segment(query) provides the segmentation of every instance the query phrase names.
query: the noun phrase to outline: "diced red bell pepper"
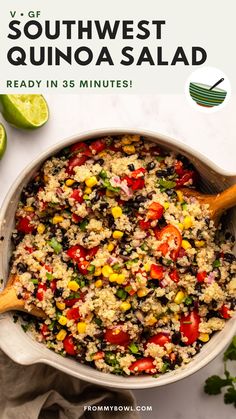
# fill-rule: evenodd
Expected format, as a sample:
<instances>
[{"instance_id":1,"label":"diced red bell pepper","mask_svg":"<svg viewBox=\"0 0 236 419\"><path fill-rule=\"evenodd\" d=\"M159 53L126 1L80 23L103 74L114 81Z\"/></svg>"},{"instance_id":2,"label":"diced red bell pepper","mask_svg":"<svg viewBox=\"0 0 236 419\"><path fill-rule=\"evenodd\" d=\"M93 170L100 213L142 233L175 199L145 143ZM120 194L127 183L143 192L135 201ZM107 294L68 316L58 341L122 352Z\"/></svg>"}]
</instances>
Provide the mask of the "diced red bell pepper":
<instances>
[{"instance_id":1,"label":"diced red bell pepper","mask_svg":"<svg viewBox=\"0 0 236 419\"><path fill-rule=\"evenodd\" d=\"M29 234L33 232L35 228L35 226L31 224L32 215L31 217L27 216L28 217L21 217L18 222L16 226L16 229L20 232L24 233L25 234Z\"/></svg>"},{"instance_id":2,"label":"diced red bell pepper","mask_svg":"<svg viewBox=\"0 0 236 419\"><path fill-rule=\"evenodd\" d=\"M45 338L49 335L49 331L48 327L44 322L43 325L41 327L40 331L43 337Z\"/></svg>"},{"instance_id":3,"label":"diced red bell pepper","mask_svg":"<svg viewBox=\"0 0 236 419\"><path fill-rule=\"evenodd\" d=\"M92 142L90 146L91 151L92 149L93 154L97 154L104 150L106 147L106 143L104 141L100 140L95 140L97 141Z\"/></svg>"},{"instance_id":4,"label":"diced red bell pepper","mask_svg":"<svg viewBox=\"0 0 236 419\"><path fill-rule=\"evenodd\" d=\"M47 289L47 288L46 284L39 284L38 287L36 295L36 298L40 301L42 301L44 297L44 293Z\"/></svg>"},{"instance_id":5,"label":"diced red bell pepper","mask_svg":"<svg viewBox=\"0 0 236 419\"><path fill-rule=\"evenodd\" d=\"M231 316L229 312L231 310L225 305L223 305L219 311L221 316L225 319L227 319L231 318Z\"/></svg>"},{"instance_id":6,"label":"diced red bell pepper","mask_svg":"<svg viewBox=\"0 0 236 419\"><path fill-rule=\"evenodd\" d=\"M146 171L146 169L144 168L140 168L131 172L130 177L136 179L142 177Z\"/></svg>"},{"instance_id":7,"label":"diced red bell pepper","mask_svg":"<svg viewBox=\"0 0 236 419\"><path fill-rule=\"evenodd\" d=\"M87 255L90 260L94 258L97 253L99 249L99 246L97 246L92 248L91 248L87 250Z\"/></svg>"},{"instance_id":8,"label":"diced red bell pepper","mask_svg":"<svg viewBox=\"0 0 236 419\"><path fill-rule=\"evenodd\" d=\"M144 185L145 187L145 183L144 179L140 177L141 178L133 179L132 178L132 182L131 189L134 191L138 190L143 189Z\"/></svg>"},{"instance_id":9,"label":"diced red bell pepper","mask_svg":"<svg viewBox=\"0 0 236 419\"><path fill-rule=\"evenodd\" d=\"M64 350L65 350L68 355L75 356L76 354L76 352L74 342L72 335L67 335L63 341Z\"/></svg>"},{"instance_id":10,"label":"diced red bell pepper","mask_svg":"<svg viewBox=\"0 0 236 419\"><path fill-rule=\"evenodd\" d=\"M163 279L164 275L164 270L163 266L154 264L152 264L151 267L150 271L150 275L152 279L156 279L160 280Z\"/></svg>"},{"instance_id":11,"label":"diced red bell pepper","mask_svg":"<svg viewBox=\"0 0 236 419\"><path fill-rule=\"evenodd\" d=\"M174 281L172 282L178 283L180 278L177 269L173 269L169 274L170 278Z\"/></svg>"},{"instance_id":12,"label":"diced red bell pepper","mask_svg":"<svg viewBox=\"0 0 236 419\"><path fill-rule=\"evenodd\" d=\"M70 152L73 153L75 152L80 153L84 153L82 152L88 149L88 145L84 142L79 142L74 144L70 147Z\"/></svg>"},{"instance_id":13,"label":"diced red bell pepper","mask_svg":"<svg viewBox=\"0 0 236 419\"><path fill-rule=\"evenodd\" d=\"M146 230L150 229L151 227L151 223L150 221L140 220L139 221L139 225L140 229L145 231Z\"/></svg>"},{"instance_id":14,"label":"diced red bell pepper","mask_svg":"<svg viewBox=\"0 0 236 419\"><path fill-rule=\"evenodd\" d=\"M84 294L80 293L81 294L80 298L69 298L64 300L64 302L66 305L66 307L73 307L75 303L76 304L79 301L83 301L84 297Z\"/></svg>"},{"instance_id":15,"label":"diced red bell pepper","mask_svg":"<svg viewBox=\"0 0 236 419\"><path fill-rule=\"evenodd\" d=\"M79 245L75 245L73 246L67 250L67 255L74 261L78 263L82 260L84 260L86 256L86 250L81 246Z\"/></svg>"},{"instance_id":16,"label":"diced red bell pepper","mask_svg":"<svg viewBox=\"0 0 236 419\"><path fill-rule=\"evenodd\" d=\"M69 320L76 320L80 319L80 314L79 309L77 306L76 308L72 308L67 311L66 316Z\"/></svg>"},{"instance_id":17,"label":"diced red bell pepper","mask_svg":"<svg viewBox=\"0 0 236 419\"><path fill-rule=\"evenodd\" d=\"M178 160L175 163L175 172L180 176L182 176L184 174L185 170L182 162Z\"/></svg>"},{"instance_id":18,"label":"diced red bell pepper","mask_svg":"<svg viewBox=\"0 0 236 419\"><path fill-rule=\"evenodd\" d=\"M32 254L35 249L33 247L29 247L27 245L24 249L31 254L31 252Z\"/></svg>"},{"instance_id":19,"label":"diced red bell pepper","mask_svg":"<svg viewBox=\"0 0 236 419\"><path fill-rule=\"evenodd\" d=\"M52 291L52 292L56 292L55 291L57 287L57 283L56 279L52 279L54 280L50 281L50 287Z\"/></svg>"},{"instance_id":20,"label":"diced red bell pepper","mask_svg":"<svg viewBox=\"0 0 236 419\"><path fill-rule=\"evenodd\" d=\"M80 166L81 166L87 161L88 157L83 155L81 156L72 156L69 160L68 165L66 169L66 173L70 175L74 174L74 168Z\"/></svg>"},{"instance_id":21,"label":"diced red bell pepper","mask_svg":"<svg viewBox=\"0 0 236 419\"><path fill-rule=\"evenodd\" d=\"M78 216L78 215L73 213L72 216L72 220L74 223L78 223L84 219L80 216Z\"/></svg>"},{"instance_id":22,"label":"diced red bell pepper","mask_svg":"<svg viewBox=\"0 0 236 419\"><path fill-rule=\"evenodd\" d=\"M191 180L193 180L194 174L195 172L194 171L186 170L182 176L178 179L176 181L176 187L180 187L184 185Z\"/></svg>"},{"instance_id":23,"label":"diced red bell pepper","mask_svg":"<svg viewBox=\"0 0 236 419\"><path fill-rule=\"evenodd\" d=\"M94 361L99 360L104 358L105 354L103 351L99 351L97 352L93 355L93 359Z\"/></svg>"},{"instance_id":24,"label":"diced red bell pepper","mask_svg":"<svg viewBox=\"0 0 236 419\"><path fill-rule=\"evenodd\" d=\"M78 264L79 271L84 275L87 275L88 273L88 267L90 264L90 262L85 260L81 261Z\"/></svg>"},{"instance_id":25,"label":"diced red bell pepper","mask_svg":"<svg viewBox=\"0 0 236 419\"><path fill-rule=\"evenodd\" d=\"M207 272L205 271L201 271L203 272L198 272L197 275L197 281L201 283L204 282L207 276Z\"/></svg>"},{"instance_id":26,"label":"diced red bell pepper","mask_svg":"<svg viewBox=\"0 0 236 419\"><path fill-rule=\"evenodd\" d=\"M75 201L79 203L83 203L84 201L82 191L79 189L74 189L71 195L70 194L70 198L74 199Z\"/></svg>"}]
</instances>

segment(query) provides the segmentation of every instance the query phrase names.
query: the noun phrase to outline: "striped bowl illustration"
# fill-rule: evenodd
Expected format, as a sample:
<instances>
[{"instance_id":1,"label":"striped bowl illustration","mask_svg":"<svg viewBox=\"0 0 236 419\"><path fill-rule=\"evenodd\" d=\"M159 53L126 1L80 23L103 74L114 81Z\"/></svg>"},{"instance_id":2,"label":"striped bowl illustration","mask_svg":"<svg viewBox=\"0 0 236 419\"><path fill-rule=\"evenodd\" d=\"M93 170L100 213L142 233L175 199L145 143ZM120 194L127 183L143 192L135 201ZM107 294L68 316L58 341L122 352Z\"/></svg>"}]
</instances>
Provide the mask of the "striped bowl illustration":
<instances>
[{"instance_id":1,"label":"striped bowl illustration","mask_svg":"<svg viewBox=\"0 0 236 419\"><path fill-rule=\"evenodd\" d=\"M211 86L205 85L207 84L196 83L190 82L189 89L190 95L192 98L198 105L208 107L213 107L222 104L227 94L228 93L224 90L218 88L212 89L214 90L209 90Z\"/></svg>"}]
</instances>

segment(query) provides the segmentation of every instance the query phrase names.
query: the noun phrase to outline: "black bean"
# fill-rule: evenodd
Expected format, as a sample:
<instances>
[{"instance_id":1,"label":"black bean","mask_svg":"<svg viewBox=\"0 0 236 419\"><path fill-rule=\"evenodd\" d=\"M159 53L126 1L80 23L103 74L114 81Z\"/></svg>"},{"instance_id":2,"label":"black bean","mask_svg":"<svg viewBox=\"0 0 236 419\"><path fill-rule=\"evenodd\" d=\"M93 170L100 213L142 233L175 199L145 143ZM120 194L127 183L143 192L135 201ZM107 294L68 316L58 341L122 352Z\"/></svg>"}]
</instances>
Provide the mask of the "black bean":
<instances>
[{"instance_id":1,"label":"black bean","mask_svg":"<svg viewBox=\"0 0 236 419\"><path fill-rule=\"evenodd\" d=\"M202 346L202 342L201 344L198 340L195 346L196 353L199 353L203 345Z\"/></svg>"},{"instance_id":2,"label":"black bean","mask_svg":"<svg viewBox=\"0 0 236 419\"><path fill-rule=\"evenodd\" d=\"M135 169L135 168L134 164L129 164L128 167L130 171L134 171Z\"/></svg>"},{"instance_id":3,"label":"black bean","mask_svg":"<svg viewBox=\"0 0 236 419\"><path fill-rule=\"evenodd\" d=\"M0 239L0 241L4 241L4 236L1 236Z\"/></svg>"},{"instance_id":4,"label":"black bean","mask_svg":"<svg viewBox=\"0 0 236 419\"><path fill-rule=\"evenodd\" d=\"M27 271L28 267L26 264L20 262L20 263L17 264L17 268L20 273L23 273Z\"/></svg>"},{"instance_id":5,"label":"black bean","mask_svg":"<svg viewBox=\"0 0 236 419\"><path fill-rule=\"evenodd\" d=\"M236 259L235 255L230 253L225 253L224 256L224 260L230 263L234 262Z\"/></svg>"},{"instance_id":6,"label":"black bean","mask_svg":"<svg viewBox=\"0 0 236 419\"><path fill-rule=\"evenodd\" d=\"M155 192L156 191L152 191L148 193L147 196L148 199L152 199L152 197Z\"/></svg>"},{"instance_id":7,"label":"black bean","mask_svg":"<svg viewBox=\"0 0 236 419\"><path fill-rule=\"evenodd\" d=\"M174 167L169 167L166 169L166 173L168 177L169 176L173 175L175 171Z\"/></svg>"},{"instance_id":8,"label":"black bean","mask_svg":"<svg viewBox=\"0 0 236 419\"><path fill-rule=\"evenodd\" d=\"M178 344L181 342L181 333L179 332L175 332L172 336L172 340L173 344L177 345Z\"/></svg>"},{"instance_id":9,"label":"black bean","mask_svg":"<svg viewBox=\"0 0 236 419\"><path fill-rule=\"evenodd\" d=\"M108 208L109 204L106 202L102 202L100 205L100 210L103 210Z\"/></svg>"},{"instance_id":10,"label":"black bean","mask_svg":"<svg viewBox=\"0 0 236 419\"><path fill-rule=\"evenodd\" d=\"M63 288L62 287L60 288L56 288L54 294L55 297L58 298L56 297L61 297L63 293Z\"/></svg>"},{"instance_id":11,"label":"black bean","mask_svg":"<svg viewBox=\"0 0 236 419\"><path fill-rule=\"evenodd\" d=\"M91 203L93 204L97 202L100 198L100 196L98 192L99 191L96 191L95 196L91 199Z\"/></svg>"},{"instance_id":12,"label":"black bean","mask_svg":"<svg viewBox=\"0 0 236 419\"><path fill-rule=\"evenodd\" d=\"M201 292L202 286L201 287L201 283L198 282L195 286L195 290L199 292Z\"/></svg>"},{"instance_id":13,"label":"black bean","mask_svg":"<svg viewBox=\"0 0 236 419\"><path fill-rule=\"evenodd\" d=\"M147 198L141 195L138 195L135 199L136 202L140 203L145 202Z\"/></svg>"},{"instance_id":14,"label":"black bean","mask_svg":"<svg viewBox=\"0 0 236 419\"><path fill-rule=\"evenodd\" d=\"M181 366L182 362L183 362L183 358L178 354L176 356L175 363L176 365Z\"/></svg>"},{"instance_id":15,"label":"black bean","mask_svg":"<svg viewBox=\"0 0 236 419\"><path fill-rule=\"evenodd\" d=\"M235 310L236 304L236 298L233 298L231 301L230 305L230 309L233 310Z\"/></svg>"},{"instance_id":16,"label":"black bean","mask_svg":"<svg viewBox=\"0 0 236 419\"><path fill-rule=\"evenodd\" d=\"M12 240L15 246L16 246L23 240L24 234L25 233L19 232L15 233L13 233L12 236Z\"/></svg>"},{"instance_id":17,"label":"black bean","mask_svg":"<svg viewBox=\"0 0 236 419\"><path fill-rule=\"evenodd\" d=\"M159 219L158 224L160 228L164 228L167 224L165 220L164 216L163 216Z\"/></svg>"},{"instance_id":18,"label":"black bean","mask_svg":"<svg viewBox=\"0 0 236 419\"><path fill-rule=\"evenodd\" d=\"M159 297L159 299L162 305L166 306L167 305L169 301L167 297L163 296L161 297Z\"/></svg>"},{"instance_id":19,"label":"black bean","mask_svg":"<svg viewBox=\"0 0 236 419\"><path fill-rule=\"evenodd\" d=\"M102 166L104 163L104 159L101 158L99 159L95 161L94 160L94 164L98 164Z\"/></svg>"},{"instance_id":20,"label":"black bean","mask_svg":"<svg viewBox=\"0 0 236 419\"><path fill-rule=\"evenodd\" d=\"M58 166L56 166L52 168L52 175L56 175L58 173L60 173L58 172L62 169Z\"/></svg>"},{"instance_id":21,"label":"black bean","mask_svg":"<svg viewBox=\"0 0 236 419\"><path fill-rule=\"evenodd\" d=\"M155 173L158 178L162 177L166 177L167 175L167 174L166 170L157 170L159 171L155 171L157 172Z\"/></svg>"},{"instance_id":22,"label":"black bean","mask_svg":"<svg viewBox=\"0 0 236 419\"><path fill-rule=\"evenodd\" d=\"M205 223L207 224L208 227L210 225L210 221L211 221L209 217L206 217L205 219Z\"/></svg>"},{"instance_id":23,"label":"black bean","mask_svg":"<svg viewBox=\"0 0 236 419\"><path fill-rule=\"evenodd\" d=\"M80 183L78 182L74 182L72 186L70 187L73 189L78 189L80 185Z\"/></svg>"},{"instance_id":24,"label":"black bean","mask_svg":"<svg viewBox=\"0 0 236 419\"><path fill-rule=\"evenodd\" d=\"M162 360L164 363L168 363L169 365L170 361L170 360L168 356L166 355L165 354L162 358Z\"/></svg>"},{"instance_id":25,"label":"black bean","mask_svg":"<svg viewBox=\"0 0 236 419\"><path fill-rule=\"evenodd\" d=\"M197 275L198 270L198 266L191 265L190 267L190 271L194 276Z\"/></svg>"},{"instance_id":26,"label":"black bean","mask_svg":"<svg viewBox=\"0 0 236 419\"><path fill-rule=\"evenodd\" d=\"M147 166L147 170L148 172L152 170L156 167L156 163L152 161L148 163Z\"/></svg>"}]
</instances>

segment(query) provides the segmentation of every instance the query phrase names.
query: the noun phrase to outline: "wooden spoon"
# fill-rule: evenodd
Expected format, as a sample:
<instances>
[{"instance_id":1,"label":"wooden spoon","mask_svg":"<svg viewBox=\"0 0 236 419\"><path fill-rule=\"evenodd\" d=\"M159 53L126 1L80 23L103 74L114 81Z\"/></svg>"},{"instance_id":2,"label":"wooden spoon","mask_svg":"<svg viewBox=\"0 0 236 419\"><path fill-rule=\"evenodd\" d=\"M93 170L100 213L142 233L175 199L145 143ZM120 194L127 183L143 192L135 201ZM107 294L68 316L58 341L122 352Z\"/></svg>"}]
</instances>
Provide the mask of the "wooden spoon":
<instances>
[{"instance_id":1,"label":"wooden spoon","mask_svg":"<svg viewBox=\"0 0 236 419\"><path fill-rule=\"evenodd\" d=\"M3 313L8 311L15 310L26 312L35 316L45 318L46 316L45 312L39 308L33 305L30 306L30 310L28 310L25 306L26 301L23 299L19 299L16 292L15 285L17 283L18 279L16 275L11 275L5 288L0 294L0 313Z\"/></svg>"},{"instance_id":2,"label":"wooden spoon","mask_svg":"<svg viewBox=\"0 0 236 419\"><path fill-rule=\"evenodd\" d=\"M217 225L223 212L231 208L236 205L236 185L233 185L222 192L215 195L205 194L190 188L181 188L182 193L188 197L195 197L202 204L208 204L209 208L210 216L216 225Z\"/></svg>"}]
</instances>

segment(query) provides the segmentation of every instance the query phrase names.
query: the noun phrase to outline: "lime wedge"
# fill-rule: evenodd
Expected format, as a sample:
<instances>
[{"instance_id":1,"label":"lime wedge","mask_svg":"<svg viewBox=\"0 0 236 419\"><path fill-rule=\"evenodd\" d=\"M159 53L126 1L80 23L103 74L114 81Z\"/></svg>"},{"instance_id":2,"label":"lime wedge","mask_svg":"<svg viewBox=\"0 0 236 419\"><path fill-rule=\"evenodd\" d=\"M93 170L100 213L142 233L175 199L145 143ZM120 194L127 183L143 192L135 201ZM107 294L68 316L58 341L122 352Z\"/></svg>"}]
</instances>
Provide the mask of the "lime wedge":
<instances>
[{"instance_id":1,"label":"lime wedge","mask_svg":"<svg viewBox=\"0 0 236 419\"><path fill-rule=\"evenodd\" d=\"M28 129L35 129L40 127L46 123L49 115L48 108L47 104L43 96L35 94L29 95L22 94L16 95L7 95L3 94L5 95L0 95L0 99L2 110L2 114L5 120L17 128Z\"/></svg>"},{"instance_id":2,"label":"lime wedge","mask_svg":"<svg viewBox=\"0 0 236 419\"><path fill-rule=\"evenodd\" d=\"M2 158L5 152L7 144L7 135L4 127L1 123L0 125L0 159Z\"/></svg>"}]
</instances>

